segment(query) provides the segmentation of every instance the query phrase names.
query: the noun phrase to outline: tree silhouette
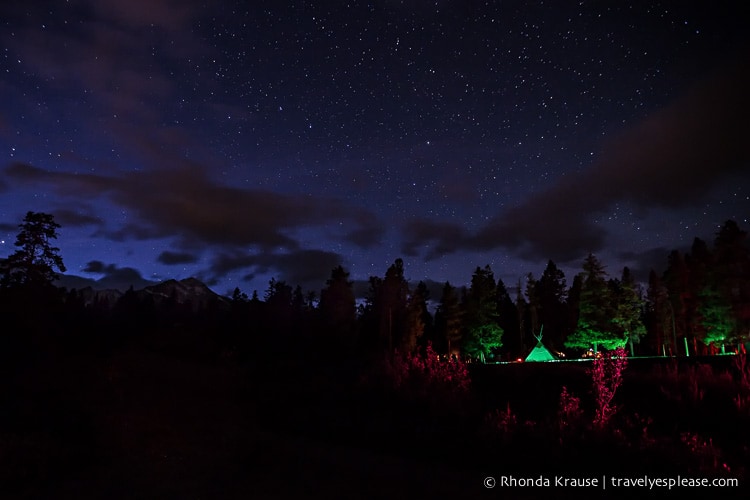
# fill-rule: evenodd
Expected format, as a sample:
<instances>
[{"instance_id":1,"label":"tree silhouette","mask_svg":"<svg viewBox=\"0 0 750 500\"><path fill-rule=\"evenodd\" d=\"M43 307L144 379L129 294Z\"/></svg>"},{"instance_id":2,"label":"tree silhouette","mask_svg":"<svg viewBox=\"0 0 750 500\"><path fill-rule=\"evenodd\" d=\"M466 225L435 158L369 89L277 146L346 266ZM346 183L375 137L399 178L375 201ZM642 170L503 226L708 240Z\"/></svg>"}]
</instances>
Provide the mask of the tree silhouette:
<instances>
[{"instance_id":1,"label":"tree silhouette","mask_svg":"<svg viewBox=\"0 0 750 500\"><path fill-rule=\"evenodd\" d=\"M539 323L544 326L545 338L548 344L559 350L563 347L566 324L566 301L567 295L566 280L564 274L550 259L540 279L536 282L535 291L539 306Z\"/></svg>"},{"instance_id":2,"label":"tree silhouette","mask_svg":"<svg viewBox=\"0 0 750 500\"><path fill-rule=\"evenodd\" d=\"M436 310L435 319L436 336L441 350L450 355L458 348L462 334L461 326L462 320L462 314L458 295L455 288L449 282L445 282L443 287L439 305Z\"/></svg>"},{"instance_id":3,"label":"tree silhouette","mask_svg":"<svg viewBox=\"0 0 750 500\"><path fill-rule=\"evenodd\" d=\"M404 266L402 258L397 258L387 271L379 289L377 296L376 311L378 319L380 342L386 347L389 352L400 345L402 341L408 305L409 287L404 275Z\"/></svg>"},{"instance_id":4,"label":"tree silhouette","mask_svg":"<svg viewBox=\"0 0 750 500\"><path fill-rule=\"evenodd\" d=\"M332 270L331 277L327 280L325 288L321 291L319 307L324 333L328 338L343 347L353 347L355 338L356 314L356 301L353 289L353 284L349 279L349 273L340 265Z\"/></svg>"},{"instance_id":5,"label":"tree silhouette","mask_svg":"<svg viewBox=\"0 0 750 500\"><path fill-rule=\"evenodd\" d=\"M747 246L747 233L739 229L735 221L728 220L716 234L714 245L715 266L714 271L718 290L726 299L730 305L734 317L737 323L738 332L745 332L745 337L750 329L750 251Z\"/></svg>"},{"instance_id":6,"label":"tree silhouette","mask_svg":"<svg viewBox=\"0 0 750 500\"><path fill-rule=\"evenodd\" d=\"M403 337L401 341L401 349L405 352L415 352L418 342L423 338L426 331L432 321L427 305L427 301L429 298L429 292L425 283L420 281L414 291L409 295L406 314Z\"/></svg>"},{"instance_id":7,"label":"tree silhouette","mask_svg":"<svg viewBox=\"0 0 750 500\"><path fill-rule=\"evenodd\" d=\"M7 258L2 267L2 286L11 287L42 288L52 286L59 276L55 269L61 272L67 271L59 254L60 249L51 245L51 240L58 238L57 231L61 226L54 221L54 216L50 214L29 211L19 226L21 230L14 245L20 248Z\"/></svg>"},{"instance_id":8,"label":"tree silhouette","mask_svg":"<svg viewBox=\"0 0 750 500\"><path fill-rule=\"evenodd\" d=\"M639 342L646 332L643 322L643 301L638 287L628 267L624 267L621 280L611 280L610 285L610 291L613 297L614 305L614 314L612 321L616 335L626 338L629 344L631 357L634 353L634 344Z\"/></svg>"},{"instance_id":9,"label":"tree silhouette","mask_svg":"<svg viewBox=\"0 0 750 500\"><path fill-rule=\"evenodd\" d=\"M507 289L502 279L498 278L496 290L497 305L497 309L499 316L498 322L503 331L509 333L503 336L503 347L507 354L515 358L522 353L520 342L520 337L517 333L519 330L519 321L516 306Z\"/></svg>"},{"instance_id":10,"label":"tree silhouette","mask_svg":"<svg viewBox=\"0 0 750 500\"><path fill-rule=\"evenodd\" d=\"M666 355L666 345L672 345L671 339L674 335L674 315L672 306L668 299L668 292L666 287L662 282L661 277L652 269L649 274L649 279L647 291L646 315L651 351L658 354L664 352Z\"/></svg>"}]
</instances>

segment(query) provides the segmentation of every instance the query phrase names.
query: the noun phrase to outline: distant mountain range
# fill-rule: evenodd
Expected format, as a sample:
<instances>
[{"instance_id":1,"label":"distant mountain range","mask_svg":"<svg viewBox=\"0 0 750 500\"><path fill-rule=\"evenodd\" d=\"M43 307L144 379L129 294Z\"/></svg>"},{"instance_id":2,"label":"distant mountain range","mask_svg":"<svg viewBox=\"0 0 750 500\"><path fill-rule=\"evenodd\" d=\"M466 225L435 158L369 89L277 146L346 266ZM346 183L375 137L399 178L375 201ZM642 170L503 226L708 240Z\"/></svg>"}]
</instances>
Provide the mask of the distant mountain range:
<instances>
[{"instance_id":1,"label":"distant mountain range","mask_svg":"<svg viewBox=\"0 0 750 500\"><path fill-rule=\"evenodd\" d=\"M179 281L172 279L159 283L146 286L137 290L133 289L139 299L151 298L156 306L172 299L178 305L189 305L192 310L201 310L212 304L228 305L231 300L213 292L209 287L199 280L191 277ZM85 305L95 305L112 308L126 292L116 289L96 289L90 285L76 290L83 300ZM66 285L70 291L74 288Z\"/></svg>"}]
</instances>

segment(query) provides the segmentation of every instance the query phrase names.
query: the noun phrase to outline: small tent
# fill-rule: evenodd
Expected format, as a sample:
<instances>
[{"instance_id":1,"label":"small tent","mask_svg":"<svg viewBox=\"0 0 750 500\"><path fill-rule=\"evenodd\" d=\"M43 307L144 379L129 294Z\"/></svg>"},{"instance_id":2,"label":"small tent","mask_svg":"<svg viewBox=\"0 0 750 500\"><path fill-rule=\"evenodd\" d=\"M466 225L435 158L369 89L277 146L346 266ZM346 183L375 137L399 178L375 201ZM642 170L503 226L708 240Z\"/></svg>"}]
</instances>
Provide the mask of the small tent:
<instances>
[{"instance_id":1,"label":"small tent","mask_svg":"<svg viewBox=\"0 0 750 500\"><path fill-rule=\"evenodd\" d=\"M546 349L542 342L542 336L541 331L539 335L534 337L538 340L537 344L531 351L525 359L525 362L532 362L553 361L557 359Z\"/></svg>"}]
</instances>

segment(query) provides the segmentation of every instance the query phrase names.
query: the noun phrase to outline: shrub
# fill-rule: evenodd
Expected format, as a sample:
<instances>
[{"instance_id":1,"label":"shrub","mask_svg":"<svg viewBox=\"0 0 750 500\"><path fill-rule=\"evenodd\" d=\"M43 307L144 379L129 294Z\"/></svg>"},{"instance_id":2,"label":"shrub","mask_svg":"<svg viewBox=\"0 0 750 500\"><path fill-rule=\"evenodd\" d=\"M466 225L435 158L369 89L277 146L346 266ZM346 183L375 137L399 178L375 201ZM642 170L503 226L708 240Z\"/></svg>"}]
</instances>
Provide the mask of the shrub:
<instances>
[{"instance_id":1,"label":"shrub","mask_svg":"<svg viewBox=\"0 0 750 500\"><path fill-rule=\"evenodd\" d=\"M592 378L595 401L595 405L594 426L601 429L607 424L616 411L616 407L612 402L616 392L622 381L622 375L627 363L627 355L625 349L621 347L613 351L610 351L601 358L594 360L592 368L588 372Z\"/></svg>"},{"instance_id":2,"label":"shrub","mask_svg":"<svg viewBox=\"0 0 750 500\"><path fill-rule=\"evenodd\" d=\"M511 409L509 401L505 410L496 409L486 414L484 419L485 431L490 438L499 438L502 440L509 440L516 429L517 423L517 416Z\"/></svg>"},{"instance_id":3,"label":"shrub","mask_svg":"<svg viewBox=\"0 0 750 500\"><path fill-rule=\"evenodd\" d=\"M558 422L560 434L560 440L562 441L563 434L576 427L580 421L583 412L580 406L580 398L568 392L567 387L563 386L561 391L558 409Z\"/></svg>"},{"instance_id":4,"label":"shrub","mask_svg":"<svg viewBox=\"0 0 750 500\"><path fill-rule=\"evenodd\" d=\"M722 452L716 447L711 438L706 439L694 433L689 432L685 432L680 435L681 441L690 453L694 463L695 470L690 472L712 473L721 472L731 472L729 465L722 460Z\"/></svg>"},{"instance_id":5,"label":"shrub","mask_svg":"<svg viewBox=\"0 0 750 500\"><path fill-rule=\"evenodd\" d=\"M431 409L449 409L456 410L466 399L470 392L471 382L469 371L464 361L453 359L449 360L440 358L429 342L424 350L413 353L396 351L385 360L384 373L387 384L399 395L405 400L415 403L426 403Z\"/></svg>"}]
</instances>

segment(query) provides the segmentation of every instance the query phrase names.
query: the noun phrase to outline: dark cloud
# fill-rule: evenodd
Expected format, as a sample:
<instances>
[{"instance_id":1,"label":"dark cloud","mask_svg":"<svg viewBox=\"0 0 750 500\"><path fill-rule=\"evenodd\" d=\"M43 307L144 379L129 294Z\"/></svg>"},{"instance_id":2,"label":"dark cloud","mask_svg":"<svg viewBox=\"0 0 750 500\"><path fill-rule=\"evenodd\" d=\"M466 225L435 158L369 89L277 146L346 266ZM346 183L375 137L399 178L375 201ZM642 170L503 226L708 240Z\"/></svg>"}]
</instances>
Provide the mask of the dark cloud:
<instances>
[{"instance_id":1,"label":"dark cloud","mask_svg":"<svg viewBox=\"0 0 750 500\"><path fill-rule=\"evenodd\" d=\"M106 229L102 229L96 232L93 236L100 236L113 241L120 242L131 240L146 240L155 239L165 236L158 228L142 223L131 223L124 223L122 226L114 230Z\"/></svg>"},{"instance_id":2,"label":"dark cloud","mask_svg":"<svg viewBox=\"0 0 750 500\"><path fill-rule=\"evenodd\" d=\"M427 288L429 296L428 297L428 301L434 304L438 304L442 296L442 292L446 282L439 282L429 279L422 280ZM369 280L354 280L352 286L355 296L359 299L365 299L371 294ZM419 283L420 280L409 280L408 284L412 292ZM454 286L458 290L463 286L452 282L450 286ZM386 269L384 269L382 275L378 276L382 279L385 275Z\"/></svg>"},{"instance_id":3,"label":"dark cloud","mask_svg":"<svg viewBox=\"0 0 750 500\"><path fill-rule=\"evenodd\" d=\"M99 16L108 21L135 29L160 27L171 33L179 33L185 28L190 28L190 22L194 13L192 6L193 2L181 0L98 0L89 2L91 6L95 8Z\"/></svg>"},{"instance_id":4,"label":"dark cloud","mask_svg":"<svg viewBox=\"0 0 750 500\"><path fill-rule=\"evenodd\" d=\"M87 273L103 273L107 271L108 266L101 261L89 261L86 265L81 271ZM117 266L111 265L112 269Z\"/></svg>"},{"instance_id":5,"label":"dark cloud","mask_svg":"<svg viewBox=\"0 0 750 500\"><path fill-rule=\"evenodd\" d=\"M592 167L578 175L562 177L558 183L494 218L471 239L469 247L480 249L503 247L514 249L521 256L533 259L552 258L560 262L566 262L602 248L607 238L603 227L594 222L595 217L619 201L627 201L644 210L659 207L676 208L690 206L706 195L715 184L726 176L749 166L747 139L750 135L750 122L746 119L750 112L750 67L746 64L726 69L697 85L671 105L649 117L638 125L626 131L604 147L601 157Z\"/></svg>"},{"instance_id":6,"label":"dark cloud","mask_svg":"<svg viewBox=\"0 0 750 500\"><path fill-rule=\"evenodd\" d=\"M196 255L190 253L180 252L164 251L158 256L157 261L164 264L169 265L189 264L197 262L198 258Z\"/></svg>"},{"instance_id":7,"label":"dark cloud","mask_svg":"<svg viewBox=\"0 0 750 500\"><path fill-rule=\"evenodd\" d=\"M142 277L138 270L128 267L119 267L115 264L106 264L101 261L89 261L81 271L85 273L94 274L103 274L104 276L96 280L91 280L91 286L97 289L109 289L126 290L131 286L135 289L140 289L155 283ZM71 279L77 279L78 287L80 287L82 278L73 276ZM62 286L67 286L64 276L60 281Z\"/></svg>"},{"instance_id":8,"label":"dark cloud","mask_svg":"<svg viewBox=\"0 0 750 500\"><path fill-rule=\"evenodd\" d=\"M245 247L255 245L263 249L284 248L297 251L300 244L288 233L296 229L313 226L321 226L341 228L342 234L334 235L343 240L357 235L356 242L362 245L370 245L379 241L383 229L374 214L332 198L291 196L263 190L240 189L217 184L196 165L186 165L182 170L164 170L124 173L118 175L76 174L48 171L26 164L15 163L6 168L6 175L14 180L43 185L63 196L80 200L104 197L133 213L134 221L115 231L107 233L110 238L118 240L128 237L140 238L173 237L189 241L220 246Z\"/></svg>"},{"instance_id":9,"label":"dark cloud","mask_svg":"<svg viewBox=\"0 0 750 500\"><path fill-rule=\"evenodd\" d=\"M103 222L101 218L92 214L90 209L75 210L69 209L58 209L54 211L55 221L64 227L73 227L88 226L92 225L97 226L102 226Z\"/></svg>"},{"instance_id":10,"label":"dark cloud","mask_svg":"<svg viewBox=\"0 0 750 500\"><path fill-rule=\"evenodd\" d=\"M432 260L459 250L466 244L467 236L466 231L460 224L423 219L412 219L402 228L403 238L402 252L407 256L415 256L421 254L420 249L427 248L424 254L425 260Z\"/></svg>"},{"instance_id":11,"label":"dark cloud","mask_svg":"<svg viewBox=\"0 0 750 500\"><path fill-rule=\"evenodd\" d=\"M350 231L344 234L344 240L361 248L370 248L380 244L384 233L384 229L375 215L363 210L356 210L353 215L356 227Z\"/></svg>"},{"instance_id":12,"label":"dark cloud","mask_svg":"<svg viewBox=\"0 0 750 500\"><path fill-rule=\"evenodd\" d=\"M669 254L675 248L657 247L641 252L622 252L617 255L622 260L629 263L628 267L635 278L642 282L647 282L649 275L653 269L660 277L667 268Z\"/></svg>"},{"instance_id":13,"label":"dark cloud","mask_svg":"<svg viewBox=\"0 0 750 500\"><path fill-rule=\"evenodd\" d=\"M275 274L275 278L294 286L299 285L308 290L319 291L330 277L332 269L342 264L342 257L336 253L319 250L300 250L288 253L278 254L263 253L259 254L248 254L220 255L215 258L210 269L214 279L235 271L245 269L253 269L247 276L252 277L263 274Z\"/></svg>"},{"instance_id":14,"label":"dark cloud","mask_svg":"<svg viewBox=\"0 0 750 500\"><path fill-rule=\"evenodd\" d=\"M79 0L58 6L57 14L61 19L72 18L77 22L43 22L50 14L44 3L3 7L3 15L12 25L25 26L28 18L40 19L33 29L19 29L1 39L19 58L25 73L38 77L47 91L64 97L70 88L86 89L83 97L77 93L69 103L85 103L86 107L70 104L66 113L76 117L76 128L85 123L94 131L88 140L104 140L150 164L158 164L179 157L177 151L192 150L194 158L204 148L179 126L168 126L175 121L164 116L177 114L181 108L174 97L179 85L169 70L189 59L198 57L208 50L192 28L192 23L203 7L198 2L165 0L109 0L99 1ZM144 37L159 40L168 39L169 43L144 43ZM33 98L23 104L31 110L37 107ZM26 96L27 91L16 88L13 93ZM172 109L163 103L176 103Z\"/></svg>"}]
</instances>

